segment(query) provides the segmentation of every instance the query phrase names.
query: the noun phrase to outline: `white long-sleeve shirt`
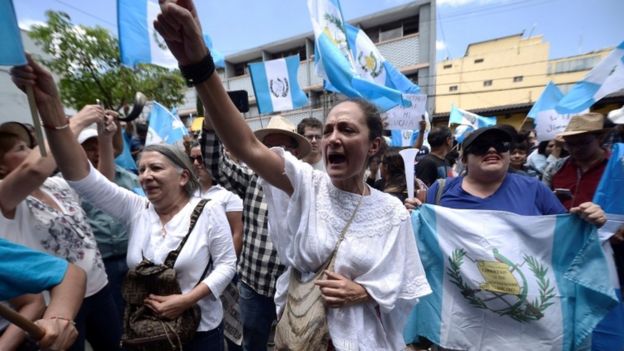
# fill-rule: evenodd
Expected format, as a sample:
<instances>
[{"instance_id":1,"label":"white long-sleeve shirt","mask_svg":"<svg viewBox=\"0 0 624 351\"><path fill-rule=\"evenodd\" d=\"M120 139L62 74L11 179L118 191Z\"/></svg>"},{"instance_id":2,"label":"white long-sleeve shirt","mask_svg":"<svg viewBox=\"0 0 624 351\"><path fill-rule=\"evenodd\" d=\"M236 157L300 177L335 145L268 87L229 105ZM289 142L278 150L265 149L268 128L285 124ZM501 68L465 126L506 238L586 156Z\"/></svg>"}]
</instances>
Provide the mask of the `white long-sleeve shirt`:
<instances>
[{"instance_id":1,"label":"white long-sleeve shirt","mask_svg":"<svg viewBox=\"0 0 624 351\"><path fill-rule=\"evenodd\" d=\"M400 200L371 188L371 194L363 198L361 205L337 251L334 271L363 286L371 297L371 301L340 308L327 308L327 316L329 331L333 345L339 351L374 351L401 350L405 347L402 332L408 316L419 297L431 293L420 259L408 213ZM278 280L275 300L279 312L287 299L289 270L295 268L309 277L328 259L341 232L351 216L361 196L340 190L334 186L326 173L318 171L279 148L272 148L285 162L285 173L295 190L290 197L283 191L262 180L262 184L269 209L269 227L272 241L278 252L281 261L289 268Z\"/></svg>"},{"instance_id":2,"label":"white long-sleeve shirt","mask_svg":"<svg viewBox=\"0 0 624 351\"><path fill-rule=\"evenodd\" d=\"M163 263L169 252L175 250L188 231L191 215L200 198L194 197L163 227L159 217L148 200L109 181L92 166L89 175L81 180L68 182L82 197L119 220L127 223L129 230L127 261L129 268L135 268L144 257L156 264ZM181 289L183 293L190 291L197 285L212 256L212 267L201 282L209 287L211 294L197 301L202 313L198 331L206 331L214 329L220 324L223 317L223 309L219 297L235 273L236 258L229 228L222 205L209 200L182 250L174 266Z\"/></svg>"}]
</instances>

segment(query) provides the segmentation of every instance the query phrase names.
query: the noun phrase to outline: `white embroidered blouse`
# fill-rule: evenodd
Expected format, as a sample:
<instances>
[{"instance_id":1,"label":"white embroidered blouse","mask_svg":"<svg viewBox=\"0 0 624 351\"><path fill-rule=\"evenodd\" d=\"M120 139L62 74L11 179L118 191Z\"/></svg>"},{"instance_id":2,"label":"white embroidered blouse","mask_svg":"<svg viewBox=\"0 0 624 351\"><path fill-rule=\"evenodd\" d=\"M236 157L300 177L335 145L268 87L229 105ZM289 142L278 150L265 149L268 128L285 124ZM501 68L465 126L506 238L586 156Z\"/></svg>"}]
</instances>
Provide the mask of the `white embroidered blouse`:
<instances>
[{"instance_id":1,"label":"white embroidered blouse","mask_svg":"<svg viewBox=\"0 0 624 351\"><path fill-rule=\"evenodd\" d=\"M408 316L419 297L431 293L420 259L408 212L398 199L371 188L371 194L365 197L337 252L335 263L335 271L363 286L372 297L372 301L341 308L329 308L327 317L331 339L336 350L401 350L405 347L402 332ZM293 267L310 277L328 258L340 234L358 202L360 195L343 191L335 187L326 173L318 171L279 148L271 149L285 159L285 173L291 181L294 191L291 197L281 190L261 181L269 208L269 231L281 261L289 268L279 279L277 285L276 302L279 315L286 300L289 272Z\"/></svg>"}]
</instances>

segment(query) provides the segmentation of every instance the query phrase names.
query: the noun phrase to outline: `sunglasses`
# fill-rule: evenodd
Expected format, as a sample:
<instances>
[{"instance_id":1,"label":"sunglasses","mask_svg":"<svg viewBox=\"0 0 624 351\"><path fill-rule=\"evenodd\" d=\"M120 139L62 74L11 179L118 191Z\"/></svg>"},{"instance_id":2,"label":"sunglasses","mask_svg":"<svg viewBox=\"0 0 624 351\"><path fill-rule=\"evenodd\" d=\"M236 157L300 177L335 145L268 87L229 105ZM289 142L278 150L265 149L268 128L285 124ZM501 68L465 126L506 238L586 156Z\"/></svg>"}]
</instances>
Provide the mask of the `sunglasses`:
<instances>
[{"instance_id":1,"label":"sunglasses","mask_svg":"<svg viewBox=\"0 0 624 351\"><path fill-rule=\"evenodd\" d=\"M482 156L488 153L489 149L493 147L497 153L502 153L510 151L510 143L501 141L483 141L481 142L477 142L470 146L466 151L467 155L469 153L479 156Z\"/></svg>"},{"instance_id":2,"label":"sunglasses","mask_svg":"<svg viewBox=\"0 0 624 351\"><path fill-rule=\"evenodd\" d=\"M191 163L194 163L196 161L201 164L203 164L203 159L201 155L199 156L189 156L189 157L191 161Z\"/></svg>"}]
</instances>

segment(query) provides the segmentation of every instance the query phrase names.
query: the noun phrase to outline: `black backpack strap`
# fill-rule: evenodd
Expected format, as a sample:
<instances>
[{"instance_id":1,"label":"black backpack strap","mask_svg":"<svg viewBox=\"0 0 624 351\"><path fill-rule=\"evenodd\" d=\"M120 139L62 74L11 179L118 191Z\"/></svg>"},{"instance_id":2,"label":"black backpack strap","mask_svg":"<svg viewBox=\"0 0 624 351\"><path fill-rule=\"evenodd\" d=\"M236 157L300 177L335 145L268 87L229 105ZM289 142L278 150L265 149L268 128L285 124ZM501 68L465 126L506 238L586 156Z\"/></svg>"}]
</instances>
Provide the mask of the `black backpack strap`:
<instances>
[{"instance_id":1,"label":"black backpack strap","mask_svg":"<svg viewBox=\"0 0 624 351\"><path fill-rule=\"evenodd\" d=\"M210 200L206 199L202 199L196 206L193 211L191 216L190 223L188 231L186 235L182 240L176 250L170 252L167 257L164 263L167 267L173 268L179 254L186 242L195 226L197 221L203 210L206 204Z\"/></svg>"},{"instance_id":2,"label":"black backpack strap","mask_svg":"<svg viewBox=\"0 0 624 351\"><path fill-rule=\"evenodd\" d=\"M437 180L438 186L438 190L437 188L435 199L435 205L440 205L441 198L444 192L444 190L446 183L447 178L441 178Z\"/></svg>"}]
</instances>

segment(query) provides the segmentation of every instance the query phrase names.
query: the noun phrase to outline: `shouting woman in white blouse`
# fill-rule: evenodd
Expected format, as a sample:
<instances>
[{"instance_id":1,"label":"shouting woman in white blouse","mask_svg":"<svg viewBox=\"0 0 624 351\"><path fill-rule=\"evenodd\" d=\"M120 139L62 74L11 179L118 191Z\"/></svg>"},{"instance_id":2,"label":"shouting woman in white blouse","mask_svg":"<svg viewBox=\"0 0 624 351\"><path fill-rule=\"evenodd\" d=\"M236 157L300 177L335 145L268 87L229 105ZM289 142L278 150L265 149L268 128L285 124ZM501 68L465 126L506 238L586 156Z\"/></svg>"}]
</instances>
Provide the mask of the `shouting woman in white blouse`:
<instances>
[{"instance_id":1,"label":"shouting woman in white blouse","mask_svg":"<svg viewBox=\"0 0 624 351\"><path fill-rule=\"evenodd\" d=\"M309 338L311 333L320 332L307 310L300 314L292 313L313 290L299 294L290 287L307 285L311 277L316 276L315 285L320 288L320 297L325 305L329 336L319 338L329 342L325 349L348 350L402 350L405 346L401 334L407 317L418 298L430 292L420 260L408 213L398 199L370 188L362 180L368 160L380 150L382 124L377 108L362 100L353 100L339 103L329 111L323 131L321 146L327 173L317 171L288 152L298 148L287 135L283 135L283 147L267 148L262 140L258 140L227 95L218 75L214 73L214 65L202 38L202 33L192 0L163 3L155 27L163 37L175 57L188 84L194 85L213 127L229 151L263 178L263 188L268 205L270 235L281 260L289 269L278 281L276 300L281 317L276 338L280 339L280 325L286 317L290 324L284 331L278 349L287 349L293 339ZM299 345L297 349L324 350L317 345ZM333 268L322 270L335 252ZM272 139L271 144L280 143Z\"/></svg>"}]
</instances>

